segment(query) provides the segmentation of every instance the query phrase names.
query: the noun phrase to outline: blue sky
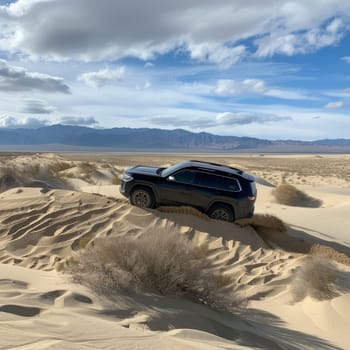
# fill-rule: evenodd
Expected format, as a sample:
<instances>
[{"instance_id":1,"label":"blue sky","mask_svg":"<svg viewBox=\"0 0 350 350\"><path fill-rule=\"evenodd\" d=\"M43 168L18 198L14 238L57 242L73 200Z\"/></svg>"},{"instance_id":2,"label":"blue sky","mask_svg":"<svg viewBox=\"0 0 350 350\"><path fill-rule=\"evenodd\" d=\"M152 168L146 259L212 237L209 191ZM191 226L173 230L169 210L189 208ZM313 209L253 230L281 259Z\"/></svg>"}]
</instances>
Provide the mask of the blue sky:
<instances>
[{"instance_id":1,"label":"blue sky","mask_svg":"<svg viewBox=\"0 0 350 350\"><path fill-rule=\"evenodd\" d=\"M28 0L0 1L0 127L35 127L59 123L105 128L116 127L148 127L170 129L181 128L196 132L206 131L214 134L245 136L273 139L294 139L311 140L327 138L350 138L350 2L346 0L249 0L179 0L175 2L168 0Z\"/></svg>"}]
</instances>

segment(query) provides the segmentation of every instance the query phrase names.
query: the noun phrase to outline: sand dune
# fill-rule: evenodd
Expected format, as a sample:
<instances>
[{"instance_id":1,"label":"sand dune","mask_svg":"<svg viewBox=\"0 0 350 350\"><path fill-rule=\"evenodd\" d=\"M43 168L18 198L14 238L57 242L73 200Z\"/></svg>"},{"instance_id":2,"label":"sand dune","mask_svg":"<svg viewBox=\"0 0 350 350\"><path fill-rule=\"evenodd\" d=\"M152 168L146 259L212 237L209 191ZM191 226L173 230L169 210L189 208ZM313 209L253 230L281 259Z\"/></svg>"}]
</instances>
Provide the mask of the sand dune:
<instances>
[{"instance_id":1,"label":"sand dune","mask_svg":"<svg viewBox=\"0 0 350 350\"><path fill-rule=\"evenodd\" d=\"M277 232L274 227L260 229L251 224L238 225L211 220L191 208L160 208L156 210L144 210L130 206L126 200L119 197L116 185L112 185L112 174L118 167L113 165L103 174L103 165L95 165L104 176L92 174L89 180L70 178L68 189L16 187L0 193L0 349L16 348L21 349L232 349L350 349L348 333L350 319L346 311L349 307L350 275L349 252L350 242L346 234L350 204L347 193L333 191L329 188L302 188L323 201L322 208L303 208L282 206L273 201L270 181L261 179L258 183L257 213L276 215L289 224L287 232ZM112 297L98 296L84 286L74 283L64 269L65 263L96 238L123 236L138 237L152 230L175 231L180 235L186 235L195 245L205 247L205 253L211 262L211 269L231 278L230 289L248 302L247 307L234 313L220 312L182 298L147 294L116 294ZM293 299L292 287L296 272L305 260L306 254L322 254L327 256L334 266L333 296L326 300L316 300L308 296L300 301ZM54 156L38 156L39 161L47 160L47 166L59 160ZM18 166L25 166L31 158L10 159ZM77 165L70 162L68 171Z\"/></svg>"}]
</instances>

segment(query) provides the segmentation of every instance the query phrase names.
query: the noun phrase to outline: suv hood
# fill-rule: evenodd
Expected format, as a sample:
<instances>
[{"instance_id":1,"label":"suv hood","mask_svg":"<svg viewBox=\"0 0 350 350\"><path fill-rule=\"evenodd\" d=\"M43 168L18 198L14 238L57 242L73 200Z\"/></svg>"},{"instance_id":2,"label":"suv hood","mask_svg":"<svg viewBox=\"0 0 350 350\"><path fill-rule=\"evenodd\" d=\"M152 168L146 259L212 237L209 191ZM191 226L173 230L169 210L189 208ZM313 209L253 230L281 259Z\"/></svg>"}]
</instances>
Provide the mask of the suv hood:
<instances>
[{"instance_id":1,"label":"suv hood","mask_svg":"<svg viewBox=\"0 0 350 350\"><path fill-rule=\"evenodd\" d=\"M157 167L141 166L133 166L135 167L128 168L126 172L132 174L145 174L150 175L161 176L156 172L161 168Z\"/></svg>"}]
</instances>

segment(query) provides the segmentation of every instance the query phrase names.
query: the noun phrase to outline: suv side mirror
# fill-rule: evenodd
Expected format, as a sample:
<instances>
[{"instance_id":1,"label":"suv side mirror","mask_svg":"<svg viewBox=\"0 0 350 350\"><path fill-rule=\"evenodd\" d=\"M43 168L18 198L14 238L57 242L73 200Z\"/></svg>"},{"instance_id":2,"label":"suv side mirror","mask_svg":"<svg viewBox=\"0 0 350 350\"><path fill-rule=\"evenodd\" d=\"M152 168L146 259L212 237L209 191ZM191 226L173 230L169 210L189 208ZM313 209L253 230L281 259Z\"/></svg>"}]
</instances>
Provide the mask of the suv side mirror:
<instances>
[{"instance_id":1,"label":"suv side mirror","mask_svg":"<svg viewBox=\"0 0 350 350\"><path fill-rule=\"evenodd\" d=\"M170 181L175 182L176 180L174 176L170 175L171 176L168 176L167 180Z\"/></svg>"}]
</instances>

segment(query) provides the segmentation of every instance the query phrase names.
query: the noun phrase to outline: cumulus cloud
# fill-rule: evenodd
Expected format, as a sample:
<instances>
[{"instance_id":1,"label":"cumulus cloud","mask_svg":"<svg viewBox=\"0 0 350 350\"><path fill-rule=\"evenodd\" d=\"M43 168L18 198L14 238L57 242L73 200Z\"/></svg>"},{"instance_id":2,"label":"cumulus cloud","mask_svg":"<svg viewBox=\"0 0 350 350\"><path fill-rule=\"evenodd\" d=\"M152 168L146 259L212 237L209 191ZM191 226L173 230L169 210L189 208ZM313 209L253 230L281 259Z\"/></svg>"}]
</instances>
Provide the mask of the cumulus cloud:
<instances>
[{"instance_id":1,"label":"cumulus cloud","mask_svg":"<svg viewBox=\"0 0 350 350\"><path fill-rule=\"evenodd\" d=\"M57 119L50 120L46 119L31 117L22 117L4 116L0 118L0 128L39 128L41 127L59 123L60 124L80 126L95 126L99 124L95 118L91 117L80 117L68 116Z\"/></svg>"},{"instance_id":2,"label":"cumulus cloud","mask_svg":"<svg viewBox=\"0 0 350 350\"><path fill-rule=\"evenodd\" d=\"M325 105L324 108L329 109L338 109L343 107L344 105L345 104L341 101L337 101L333 102L330 102Z\"/></svg>"},{"instance_id":3,"label":"cumulus cloud","mask_svg":"<svg viewBox=\"0 0 350 350\"><path fill-rule=\"evenodd\" d=\"M49 114L53 112L54 112L55 108L47 103L46 101L35 99L29 99L24 101L24 104L21 110L22 113L37 114Z\"/></svg>"},{"instance_id":4,"label":"cumulus cloud","mask_svg":"<svg viewBox=\"0 0 350 350\"><path fill-rule=\"evenodd\" d=\"M168 127L183 128L200 129L213 127L217 125L215 119L211 118L193 118L190 114L187 118L185 117L178 117L174 115L172 116L168 116L162 115L164 116L159 116L148 119L151 124L163 127L170 128Z\"/></svg>"},{"instance_id":5,"label":"cumulus cloud","mask_svg":"<svg viewBox=\"0 0 350 350\"><path fill-rule=\"evenodd\" d=\"M63 117L60 119L60 123L67 125L87 126L91 126L99 124L98 123L98 121L93 117L83 117L65 116L67 117Z\"/></svg>"},{"instance_id":6,"label":"cumulus cloud","mask_svg":"<svg viewBox=\"0 0 350 350\"><path fill-rule=\"evenodd\" d=\"M146 62L144 65L145 68L150 68L154 67L154 64L151 62Z\"/></svg>"},{"instance_id":7,"label":"cumulus cloud","mask_svg":"<svg viewBox=\"0 0 350 350\"><path fill-rule=\"evenodd\" d=\"M220 113L216 116L216 120L218 124L223 125L243 125L255 123L260 123L262 124L270 122L277 122L285 120L291 120L291 117L284 117L272 115L255 114L239 113L223 112L225 113Z\"/></svg>"},{"instance_id":8,"label":"cumulus cloud","mask_svg":"<svg viewBox=\"0 0 350 350\"><path fill-rule=\"evenodd\" d=\"M347 63L350 63L350 56L345 56L341 58L341 59Z\"/></svg>"},{"instance_id":9,"label":"cumulus cloud","mask_svg":"<svg viewBox=\"0 0 350 350\"><path fill-rule=\"evenodd\" d=\"M324 47L336 44L342 39L345 33L345 26L342 20L338 18L336 18L324 28L314 28L305 31L294 33L289 33L284 30L278 30L254 41L258 48L256 54L256 55L261 57L270 56L277 54L281 54L291 56L298 54L303 54L317 50Z\"/></svg>"},{"instance_id":10,"label":"cumulus cloud","mask_svg":"<svg viewBox=\"0 0 350 350\"><path fill-rule=\"evenodd\" d=\"M41 127L46 126L51 123L48 120L44 119L35 118L31 117L27 118L21 118L17 117L17 118L10 116L6 116L4 117L0 117L0 127L3 128L37 128Z\"/></svg>"},{"instance_id":11,"label":"cumulus cloud","mask_svg":"<svg viewBox=\"0 0 350 350\"><path fill-rule=\"evenodd\" d=\"M224 45L214 44L210 44L206 43L204 44L189 44L188 49L189 47L190 54L192 58L202 62L209 62L217 64L223 67L229 67L238 62L247 55L246 48L245 46L241 45L234 47L228 47Z\"/></svg>"},{"instance_id":12,"label":"cumulus cloud","mask_svg":"<svg viewBox=\"0 0 350 350\"><path fill-rule=\"evenodd\" d=\"M171 116L159 116L151 118L150 121L151 123L156 125L170 127L168 126L177 127L185 127L193 129L214 128L212 127L224 126L245 125L254 123L263 124L267 123L285 121L292 120L291 117L280 116L269 114L236 112L237 113L227 112L219 113L210 117L195 118L191 118Z\"/></svg>"},{"instance_id":13,"label":"cumulus cloud","mask_svg":"<svg viewBox=\"0 0 350 350\"><path fill-rule=\"evenodd\" d=\"M67 94L71 93L69 87L65 84L63 79L61 78L35 72L29 72L23 68L15 66L10 65L7 61L0 59L0 90L5 91L16 91L14 92L31 91L50 92L52 93L57 92Z\"/></svg>"},{"instance_id":14,"label":"cumulus cloud","mask_svg":"<svg viewBox=\"0 0 350 350\"><path fill-rule=\"evenodd\" d=\"M296 91L267 87L264 81L260 79L246 79L242 81L233 80L229 79L223 79L218 80L215 91L218 95L225 96L237 95L246 94L255 94L268 96L282 99L297 100L307 99L308 97L301 93Z\"/></svg>"},{"instance_id":15,"label":"cumulus cloud","mask_svg":"<svg viewBox=\"0 0 350 350\"><path fill-rule=\"evenodd\" d=\"M116 69L103 69L96 72L88 72L81 74L78 78L78 80L82 81L87 85L93 87L101 87L113 81L119 81L123 79L125 72L125 67L120 67Z\"/></svg>"},{"instance_id":16,"label":"cumulus cloud","mask_svg":"<svg viewBox=\"0 0 350 350\"><path fill-rule=\"evenodd\" d=\"M315 0L296 0L292 2L284 0L257 0L247 1L217 0L183 0L175 1L153 0L132 0L126 1L104 0L102 5L100 0L18 0L15 4L0 7L0 49L7 51L24 53L33 57L48 58L59 60L72 59L87 60L118 59L132 56L148 61L157 56L176 50L184 50L192 59L220 64L227 66L232 65L246 55L247 49L241 41L259 36L255 43L258 47L257 56L268 56L277 53L288 55L315 50L338 42L346 28L344 24L349 20L350 2L342 0L324 0L321 6L315 6Z\"/></svg>"},{"instance_id":17,"label":"cumulus cloud","mask_svg":"<svg viewBox=\"0 0 350 350\"><path fill-rule=\"evenodd\" d=\"M246 79L242 81L239 81L227 79L222 79L217 82L217 85L215 90L217 94L222 95L231 95L247 93L254 93L263 94L266 90L264 81L257 79Z\"/></svg>"}]
</instances>

